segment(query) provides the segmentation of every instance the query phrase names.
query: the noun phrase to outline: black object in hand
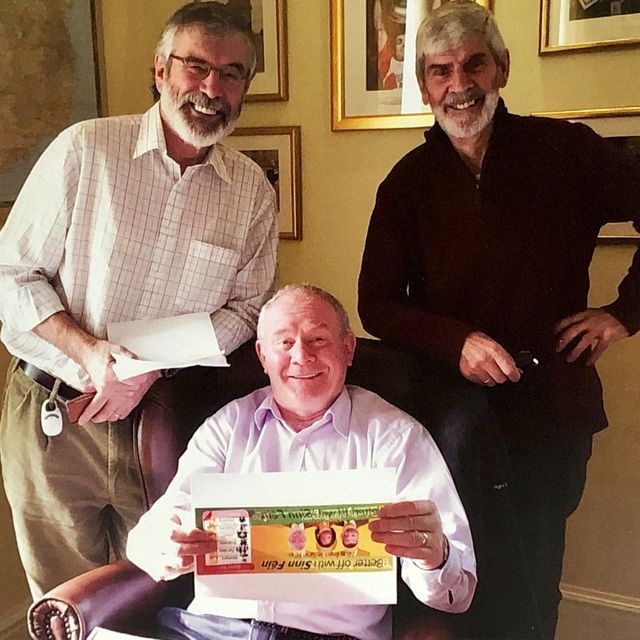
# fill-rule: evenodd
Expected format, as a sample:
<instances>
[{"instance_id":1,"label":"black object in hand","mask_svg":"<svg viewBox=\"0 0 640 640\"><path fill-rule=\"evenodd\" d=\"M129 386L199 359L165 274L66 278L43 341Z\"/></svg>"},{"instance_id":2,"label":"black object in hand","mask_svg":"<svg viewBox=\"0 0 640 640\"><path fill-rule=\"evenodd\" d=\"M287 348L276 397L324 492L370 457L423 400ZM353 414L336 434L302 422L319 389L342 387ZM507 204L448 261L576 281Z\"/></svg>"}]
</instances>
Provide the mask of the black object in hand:
<instances>
[{"instance_id":1,"label":"black object in hand","mask_svg":"<svg viewBox=\"0 0 640 640\"><path fill-rule=\"evenodd\" d=\"M530 351L523 350L518 352L514 357L517 368L524 372L529 369L534 368L539 365L539 359L533 355Z\"/></svg>"}]
</instances>

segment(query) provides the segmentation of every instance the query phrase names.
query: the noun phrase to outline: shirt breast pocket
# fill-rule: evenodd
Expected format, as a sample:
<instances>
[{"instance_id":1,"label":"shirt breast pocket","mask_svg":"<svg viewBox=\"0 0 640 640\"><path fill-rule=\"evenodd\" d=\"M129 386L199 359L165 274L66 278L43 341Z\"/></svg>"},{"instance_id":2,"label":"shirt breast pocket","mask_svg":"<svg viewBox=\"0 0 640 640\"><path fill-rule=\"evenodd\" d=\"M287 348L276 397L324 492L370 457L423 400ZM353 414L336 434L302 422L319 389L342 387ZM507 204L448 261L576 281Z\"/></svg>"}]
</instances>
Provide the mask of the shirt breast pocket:
<instances>
[{"instance_id":1,"label":"shirt breast pocket","mask_svg":"<svg viewBox=\"0 0 640 640\"><path fill-rule=\"evenodd\" d=\"M236 277L240 256L239 252L215 245L194 240L190 242L184 268L180 280L177 293L177 304L184 309L184 313L205 311L210 313L218 309L227 302Z\"/></svg>"}]
</instances>

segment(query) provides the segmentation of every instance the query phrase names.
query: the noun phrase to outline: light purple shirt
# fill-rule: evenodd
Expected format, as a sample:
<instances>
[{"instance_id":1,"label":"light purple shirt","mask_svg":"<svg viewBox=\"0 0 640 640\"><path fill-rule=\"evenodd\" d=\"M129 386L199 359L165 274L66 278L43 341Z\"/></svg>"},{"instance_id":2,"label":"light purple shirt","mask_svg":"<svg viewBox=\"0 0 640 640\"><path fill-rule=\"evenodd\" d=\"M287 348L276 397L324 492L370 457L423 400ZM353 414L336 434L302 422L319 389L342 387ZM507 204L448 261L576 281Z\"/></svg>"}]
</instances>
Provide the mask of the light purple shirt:
<instances>
[{"instance_id":1,"label":"light purple shirt","mask_svg":"<svg viewBox=\"0 0 640 640\"><path fill-rule=\"evenodd\" d=\"M128 536L127 557L156 580L167 578L161 547L152 541L167 533L169 518L176 513L187 526L194 523L190 497L191 477L195 472L234 473L340 470L390 467L395 469L397 500L433 500L439 508L443 531L450 542L450 556L442 570L425 571L411 561L402 562L402 577L419 600L436 609L453 612L465 611L470 605L476 585L476 566L472 540L467 519L449 471L432 438L419 423L375 394L355 386L347 386L321 419L299 432L295 432L284 421L268 386L231 403L212 416L197 430L180 460L177 474L165 493L141 519ZM324 608L305 604L195 597L188 611L240 618L253 618L319 633L347 634L363 640L388 640L391 636L391 609L384 605L347 605Z\"/></svg>"}]
</instances>

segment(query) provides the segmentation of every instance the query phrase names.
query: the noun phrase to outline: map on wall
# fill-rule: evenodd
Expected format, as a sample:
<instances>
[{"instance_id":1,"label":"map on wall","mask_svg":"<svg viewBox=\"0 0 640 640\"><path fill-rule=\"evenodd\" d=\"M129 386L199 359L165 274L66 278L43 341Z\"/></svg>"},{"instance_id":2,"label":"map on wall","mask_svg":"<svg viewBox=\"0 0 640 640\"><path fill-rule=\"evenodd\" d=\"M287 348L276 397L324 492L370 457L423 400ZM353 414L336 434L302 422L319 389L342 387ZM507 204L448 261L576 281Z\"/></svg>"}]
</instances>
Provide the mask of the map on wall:
<instances>
[{"instance_id":1,"label":"map on wall","mask_svg":"<svg viewBox=\"0 0 640 640\"><path fill-rule=\"evenodd\" d=\"M60 131L74 122L98 116L98 94L96 84L96 64L93 38L95 8L93 0L1 0L0 10L0 204L9 204L14 201L25 179L36 160L49 143Z\"/></svg>"}]
</instances>

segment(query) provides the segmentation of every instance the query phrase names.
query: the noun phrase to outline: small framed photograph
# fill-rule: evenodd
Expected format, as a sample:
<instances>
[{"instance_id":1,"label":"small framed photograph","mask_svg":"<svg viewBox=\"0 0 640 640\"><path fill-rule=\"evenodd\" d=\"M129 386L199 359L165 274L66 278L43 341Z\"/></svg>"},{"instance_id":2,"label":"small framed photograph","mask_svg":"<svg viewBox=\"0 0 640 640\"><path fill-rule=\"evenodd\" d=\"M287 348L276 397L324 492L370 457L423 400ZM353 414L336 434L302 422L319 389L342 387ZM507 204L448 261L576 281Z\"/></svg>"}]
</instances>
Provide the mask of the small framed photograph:
<instances>
[{"instance_id":1,"label":"small framed photograph","mask_svg":"<svg viewBox=\"0 0 640 640\"><path fill-rule=\"evenodd\" d=\"M216 0L239 12L251 26L257 51L257 66L256 73L245 100L249 102L274 101L283 101L288 99L287 42L286 0Z\"/></svg>"},{"instance_id":2,"label":"small framed photograph","mask_svg":"<svg viewBox=\"0 0 640 640\"><path fill-rule=\"evenodd\" d=\"M430 108L423 104L415 73L415 36L419 25L428 13L449 0L331 0L332 130L390 129L433 126L434 118ZM491 0L475 0L483 6L490 7Z\"/></svg>"},{"instance_id":3,"label":"small framed photograph","mask_svg":"<svg viewBox=\"0 0 640 640\"><path fill-rule=\"evenodd\" d=\"M265 175L276 191L279 215L280 239L302 240L302 196L301 173L301 139L299 126L279 126L271 127L239 128L230 136L225 139L224 144L240 151L255 161L263 170Z\"/></svg>"},{"instance_id":4,"label":"small framed photograph","mask_svg":"<svg viewBox=\"0 0 640 640\"><path fill-rule=\"evenodd\" d=\"M613 46L640 45L640 0L540 0L539 54L543 54L568 51L595 49Z\"/></svg>"},{"instance_id":5,"label":"small framed photograph","mask_svg":"<svg viewBox=\"0 0 640 640\"><path fill-rule=\"evenodd\" d=\"M631 107L627 108L567 111L534 113L533 115L565 119L575 122L580 122L588 126L600 135L609 139L615 144L626 149L640 162L640 107ZM607 240L640 240L640 235L634 228L631 222L607 223L600 231L599 238Z\"/></svg>"},{"instance_id":6,"label":"small framed photograph","mask_svg":"<svg viewBox=\"0 0 640 640\"><path fill-rule=\"evenodd\" d=\"M99 57L101 53L98 21L100 14L99 0L69 0L63 3L33 3L13 2L3 3L2 22L2 59L5 64L0 75L0 112L2 123L0 130L0 206L10 206L15 200L25 180L39 156L59 132L75 122L96 117L104 113L101 90Z\"/></svg>"}]
</instances>

